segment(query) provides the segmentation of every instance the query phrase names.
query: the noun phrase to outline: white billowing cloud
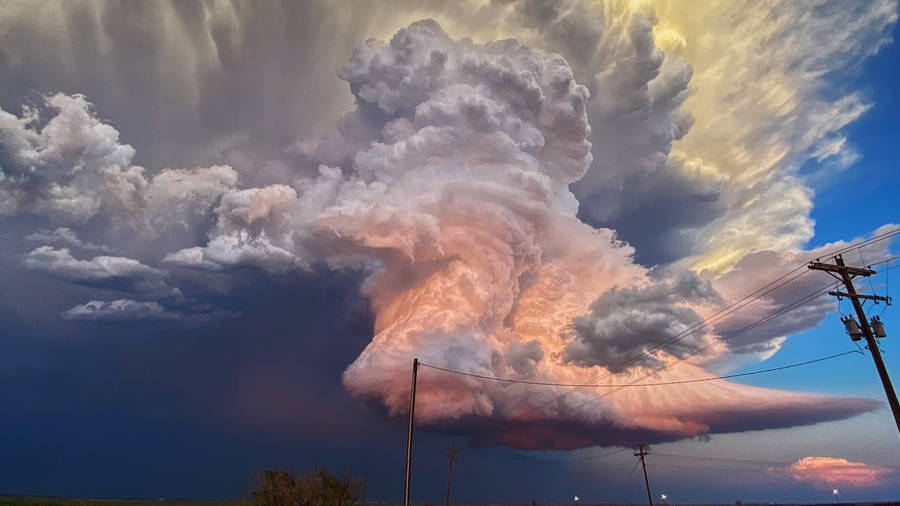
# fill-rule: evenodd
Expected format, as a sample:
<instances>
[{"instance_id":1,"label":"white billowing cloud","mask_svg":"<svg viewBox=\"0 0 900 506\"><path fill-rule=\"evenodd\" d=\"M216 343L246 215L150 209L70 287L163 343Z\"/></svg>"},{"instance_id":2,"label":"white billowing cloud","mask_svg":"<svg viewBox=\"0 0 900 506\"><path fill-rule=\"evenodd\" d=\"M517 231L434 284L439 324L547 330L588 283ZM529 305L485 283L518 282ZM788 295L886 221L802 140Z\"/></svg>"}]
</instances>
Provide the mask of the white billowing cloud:
<instances>
[{"instance_id":1,"label":"white billowing cloud","mask_svg":"<svg viewBox=\"0 0 900 506\"><path fill-rule=\"evenodd\" d=\"M98 256L88 260L80 260L72 256L68 248L55 249L51 246L40 246L27 254L23 264L29 269L42 272L67 282L88 286L138 292L151 296L159 297L170 296L181 298L180 291L176 288L170 288L164 280L166 273L130 258L113 256Z\"/></svg>"},{"instance_id":2,"label":"white billowing cloud","mask_svg":"<svg viewBox=\"0 0 900 506\"><path fill-rule=\"evenodd\" d=\"M206 247L191 247L167 255L162 261L176 266L206 270L220 270L224 267L239 265L253 265L274 272L301 267L308 267L308 263L292 252L292 235L303 231L291 229L293 224L289 217L297 215L297 192L287 185L274 185L266 187L231 191L222 196L220 204L215 210L218 219L214 229L210 232L211 238Z\"/></svg>"},{"instance_id":3,"label":"white billowing cloud","mask_svg":"<svg viewBox=\"0 0 900 506\"><path fill-rule=\"evenodd\" d=\"M178 169L169 169L156 174L149 182L145 195L148 218L151 228L158 229L177 224L184 228L191 228L195 221L206 216L211 208L226 191L236 186L238 182L238 174L231 167L219 165L206 168Z\"/></svg>"},{"instance_id":4,"label":"white billowing cloud","mask_svg":"<svg viewBox=\"0 0 900 506\"><path fill-rule=\"evenodd\" d=\"M45 98L45 106L52 115L44 124L38 110L26 108L21 118L0 110L0 140L4 144L0 156L0 215L32 214L46 216L58 223L80 226L95 218L107 219L114 225L128 228L152 235L177 222L186 227L189 219L204 216L223 193L237 183L237 173L227 165L204 168L164 170L148 179L143 168L131 164L135 151L130 145L120 143L118 130L96 118L87 99L80 95L55 94Z\"/></svg>"},{"instance_id":5,"label":"white billowing cloud","mask_svg":"<svg viewBox=\"0 0 900 506\"><path fill-rule=\"evenodd\" d=\"M129 299L117 299L112 301L103 301L93 300L73 307L65 311L61 315L65 320L76 321L119 321L123 322L145 320L177 320L183 316L179 313L168 311L161 305L155 301L142 302Z\"/></svg>"},{"instance_id":6,"label":"white billowing cloud","mask_svg":"<svg viewBox=\"0 0 900 506\"><path fill-rule=\"evenodd\" d=\"M44 214L64 223L83 223L100 212L101 208L117 204L129 207L144 181L141 168L128 166L135 152L131 146L119 143L117 130L99 121L90 111L89 104L83 96L56 94L46 98L46 106L58 112L44 126L38 129L39 115L35 109L27 109L21 118L0 110L0 136L4 144L0 169L0 214L7 215L25 213Z\"/></svg>"}]
</instances>

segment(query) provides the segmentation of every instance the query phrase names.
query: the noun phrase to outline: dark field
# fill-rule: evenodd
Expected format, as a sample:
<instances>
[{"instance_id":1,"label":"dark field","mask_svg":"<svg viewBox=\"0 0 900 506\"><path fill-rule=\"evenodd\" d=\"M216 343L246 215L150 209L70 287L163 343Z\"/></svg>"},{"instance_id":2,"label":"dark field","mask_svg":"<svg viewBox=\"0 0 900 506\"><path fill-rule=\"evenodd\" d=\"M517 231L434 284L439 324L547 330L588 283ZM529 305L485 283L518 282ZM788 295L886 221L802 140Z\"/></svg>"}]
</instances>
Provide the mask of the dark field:
<instances>
[{"instance_id":1,"label":"dark field","mask_svg":"<svg viewBox=\"0 0 900 506\"><path fill-rule=\"evenodd\" d=\"M216 506L231 506L240 505L241 501L200 501L178 500L115 499L71 498L39 497L25 496L0 496L0 506L107 506L184 506L193 505Z\"/></svg>"},{"instance_id":2,"label":"dark field","mask_svg":"<svg viewBox=\"0 0 900 506\"><path fill-rule=\"evenodd\" d=\"M164 499L153 500L143 499L107 499L85 498L67 498L24 496L6 496L0 495L0 506L159 506L187 506L191 505L208 506L234 506L252 503L239 500L229 501L174 500ZM742 506L834 506L836 503L743 503ZM900 506L900 501L884 501L882 502L841 502L839 506ZM531 506L531 504L505 503L458 503L453 506ZM604 503L597 505L580 505L585 506L639 506L646 503ZM402 506L397 503L373 502L355 504L357 506L365 504L375 506ZM442 506L443 503L415 503L416 506ZM676 506L719 506L715 504L680 504ZM569 506L565 504L540 504L537 506ZM721 506L734 506L733 502Z\"/></svg>"}]
</instances>

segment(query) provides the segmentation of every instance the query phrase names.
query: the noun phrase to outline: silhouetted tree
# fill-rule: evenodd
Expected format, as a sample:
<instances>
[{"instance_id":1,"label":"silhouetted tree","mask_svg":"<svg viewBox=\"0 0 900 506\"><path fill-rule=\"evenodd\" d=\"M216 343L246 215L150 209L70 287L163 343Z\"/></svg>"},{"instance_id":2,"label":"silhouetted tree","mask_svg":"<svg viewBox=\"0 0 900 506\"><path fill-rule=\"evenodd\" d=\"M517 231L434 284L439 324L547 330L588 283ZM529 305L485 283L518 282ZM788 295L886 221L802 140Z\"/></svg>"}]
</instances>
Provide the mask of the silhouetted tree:
<instances>
[{"instance_id":1,"label":"silhouetted tree","mask_svg":"<svg viewBox=\"0 0 900 506\"><path fill-rule=\"evenodd\" d=\"M357 503L362 493L365 481L353 478L349 473L345 472L340 476L335 476L325 470L295 477L282 470L273 470L263 472L259 479L258 487L251 495L252 503L256 506L352 506Z\"/></svg>"}]
</instances>

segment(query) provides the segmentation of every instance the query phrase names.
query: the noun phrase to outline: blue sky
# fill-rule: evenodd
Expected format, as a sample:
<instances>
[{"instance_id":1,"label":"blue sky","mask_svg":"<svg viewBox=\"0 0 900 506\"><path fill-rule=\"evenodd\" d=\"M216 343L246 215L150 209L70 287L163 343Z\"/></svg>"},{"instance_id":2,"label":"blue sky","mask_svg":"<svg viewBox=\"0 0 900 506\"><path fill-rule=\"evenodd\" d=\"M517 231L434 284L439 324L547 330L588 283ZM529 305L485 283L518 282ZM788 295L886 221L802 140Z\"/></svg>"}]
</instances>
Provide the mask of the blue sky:
<instances>
[{"instance_id":1,"label":"blue sky","mask_svg":"<svg viewBox=\"0 0 900 506\"><path fill-rule=\"evenodd\" d=\"M898 69L894 63L900 58L900 50L895 42L883 48L877 55L863 63L863 71L846 85L861 88L874 105L865 115L847 128L848 139L857 146L862 157L851 170L843 171L816 189L815 204L812 215L816 222L816 235L813 242L819 244L845 237L847 233L860 235L886 222L896 221L898 215L896 206L889 197L892 188L897 187L900 176L894 162L894 152L900 135L896 123L896 115L900 102L897 87L892 85L897 80ZM896 40L898 33L896 26L891 36ZM852 208L857 212L846 212Z\"/></svg>"},{"instance_id":2,"label":"blue sky","mask_svg":"<svg viewBox=\"0 0 900 506\"><path fill-rule=\"evenodd\" d=\"M409 362L414 355L433 364L477 374L562 383L583 382L633 356L641 360L612 381L625 383L665 364L652 378L682 380L784 366L856 349L826 297L710 353L692 367L679 360L735 329L726 322L654 353L644 353L833 243L868 238L885 224L898 224L896 146L900 145L900 49L896 2L747 3L688 10L681 4L488 3L471 0L462 8L439 1L381 6L336 2L214 6L164 2L124 6L104 1L65 4L56 18L41 18L23 1L0 6L0 132L0 403L0 492L72 496L231 498L249 491L261 469L349 471L368 480L367 499L392 502L401 498ZM870 357L855 354L801 367L720 382L627 391L607 399L590 390L548 399L542 388L503 389L482 380L460 381L423 368L414 462L413 500L443 501L447 445L464 448L454 468L454 500L462 502L641 502L646 496L631 444L654 441L648 463L654 495L667 494L670 502L826 502L839 486L842 502L900 498L897 431L881 386ZM784 307L830 278L813 271L742 313L747 322ZM865 306L885 321L884 358L890 372L900 374L897 306ZM861 481L832 482L834 469L797 470L810 457L846 459ZM857 287L892 296L900 285L897 261ZM849 265L897 254L896 237L887 247L844 254Z\"/></svg>"},{"instance_id":3,"label":"blue sky","mask_svg":"<svg viewBox=\"0 0 900 506\"><path fill-rule=\"evenodd\" d=\"M874 106L863 117L848 128L848 138L863 156L854 166L825 181L821 187L816 187L812 217L816 222L812 247L840 238L863 236L881 224L896 222L900 215L891 196L900 183L900 172L896 168L893 152L900 139L900 131L895 120L900 107L900 96L894 83L900 72L894 62L900 61L900 46L893 42L864 64L863 70L851 85L862 88ZM861 394L877 398L884 393L870 357L852 357L835 363L753 378L754 384L765 386L790 383L799 389ZM803 356L825 355L855 348L845 334L837 313L833 313L816 329L795 335L776 356L769 360L774 366L803 360ZM877 267L878 274L866 280L857 280L857 286L868 291L872 285L877 294L884 295L891 282L889 277L897 278L896 261L888 267ZM874 305L870 302L864 305L869 315L883 313L881 318L888 322L896 313L896 306ZM891 370L900 367L900 358L890 352L890 342L885 340L885 362ZM847 265L863 265L859 251L845 254ZM845 299L840 306L842 313L852 313L852 305ZM897 40L899 32L895 26L892 36ZM840 372L835 374L822 374L822 370Z\"/></svg>"}]
</instances>

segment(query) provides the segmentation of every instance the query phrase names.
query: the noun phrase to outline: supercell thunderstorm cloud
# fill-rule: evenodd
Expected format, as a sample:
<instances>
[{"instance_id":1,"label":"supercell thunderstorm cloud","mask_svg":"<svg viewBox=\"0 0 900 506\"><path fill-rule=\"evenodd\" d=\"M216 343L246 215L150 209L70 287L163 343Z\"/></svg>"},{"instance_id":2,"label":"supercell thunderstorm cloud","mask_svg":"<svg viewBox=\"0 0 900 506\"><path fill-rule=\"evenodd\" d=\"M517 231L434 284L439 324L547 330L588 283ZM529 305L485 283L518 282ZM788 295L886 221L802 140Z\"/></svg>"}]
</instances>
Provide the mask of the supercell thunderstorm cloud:
<instances>
[{"instance_id":1,"label":"supercell thunderstorm cloud","mask_svg":"<svg viewBox=\"0 0 900 506\"><path fill-rule=\"evenodd\" d=\"M817 93L815 76L798 89L782 89L788 74L818 72L795 64L805 56L794 45L762 74L772 86L763 102L792 138L780 139L767 127L737 126L733 117L753 108L722 90L703 94L716 71L729 78L732 95L762 94L746 83L755 78L730 72L726 55L696 56L678 33L647 5L599 7L580 3L494 2L489 6L518 37L464 38L464 32L429 18L411 22L388 38L366 39L337 70L355 102L332 127L286 144L264 178L241 164L151 170L134 163L139 153L92 107L90 95L50 92L19 111L0 110L0 218L25 220L20 238L30 246L17 261L23 268L66 284L117 293L63 309L58 318L84 322L161 321L199 326L241 316L181 291L183 280L214 280L244 268L272 277L286 272L330 270L360 273L360 288L375 318L371 341L343 373L343 385L352 397L379 402L393 418L408 412L411 359L467 373L523 380L601 386L575 389L497 382L427 369L420 372L416 413L420 425L469 438L473 444L533 449L563 449L669 441L711 434L797 426L846 418L879 408L879 401L750 387L727 381L697 383L689 387L601 388L631 382L688 380L708 377L733 363L772 356L790 334L814 327L834 305L826 298L815 299L801 312L723 343L717 340L819 287L808 279L747 306L743 313L662 347L705 318L812 256L849 244L842 241L804 252L803 245L811 236L809 191L790 168L809 158L847 164L855 158L839 131L868 108L862 98L852 93L830 109L815 100L806 109L794 103ZM853 27L870 38L866 48L817 46L821 58L842 62L868 54L897 14L874 1ZM779 33L754 35L746 43L768 48L782 43ZM223 50L228 29L212 30L222 61L240 57ZM864 250L869 259L889 255L884 244ZM775 12L785 24L795 15L790 4ZM818 40L827 28L812 27L808 38ZM759 232L776 221L780 232Z\"/></svg>"}]
</instances>

